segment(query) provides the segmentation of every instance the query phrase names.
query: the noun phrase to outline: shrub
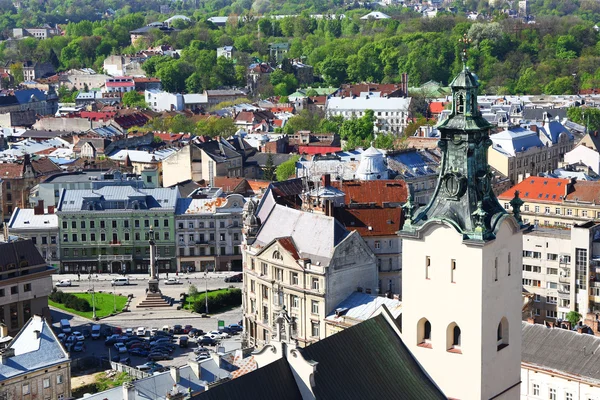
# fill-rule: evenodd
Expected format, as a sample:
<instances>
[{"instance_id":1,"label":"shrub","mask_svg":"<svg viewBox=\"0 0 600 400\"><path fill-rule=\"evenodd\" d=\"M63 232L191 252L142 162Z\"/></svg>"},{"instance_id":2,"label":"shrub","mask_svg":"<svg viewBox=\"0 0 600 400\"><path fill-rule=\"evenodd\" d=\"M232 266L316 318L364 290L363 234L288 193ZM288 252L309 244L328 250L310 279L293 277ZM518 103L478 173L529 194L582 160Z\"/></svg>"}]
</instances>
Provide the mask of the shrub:
<instances>
[{"instance_id":1,"label":"shrub","mask_svg":"<svg viewBox=\"0 0 600 400\"><path fill-rule=\"evenodd\" d=\"M59 290L53 290L49 296L50 300L64 305L65 307L73 309L77 311L87 312L91 311L92 307L86 299L80 298L70 293L65 293Z\"/></svg>"}]
</instances>

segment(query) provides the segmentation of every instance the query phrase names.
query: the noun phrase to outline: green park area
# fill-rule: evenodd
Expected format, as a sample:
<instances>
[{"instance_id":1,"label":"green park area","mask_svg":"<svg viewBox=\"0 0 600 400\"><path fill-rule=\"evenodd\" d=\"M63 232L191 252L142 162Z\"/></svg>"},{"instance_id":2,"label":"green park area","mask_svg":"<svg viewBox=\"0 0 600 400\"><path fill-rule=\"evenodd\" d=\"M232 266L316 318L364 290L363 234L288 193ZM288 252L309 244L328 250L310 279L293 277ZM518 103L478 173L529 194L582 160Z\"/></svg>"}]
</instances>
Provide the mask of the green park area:
<instances>
[{"instance_id":1,"label":"green park area","mask_svg":"<svg viewBox=\"0 0 600 400\"><path fill-rule=\"evenodd\" d=\"M241 305L241 290L236 288L221 289L208 291L207 295L205 292L198 292L193 286L185 300L184 308L199 313L206 313L206 296L208 296L208 309L211 314L222 312L233 307Z\"/></svg>"},{"instance_id":2,"label":"green park area","mask_svg":"<svg viewBox=\"0 0 600 400\"><path fill-rule=\"evenodd\" d=\"M89 319L93 319L93 309L95 304L96 317L102 318L113 314L115 310L118 312L122 311L127 301L127 297L116 295L109 293L101 293L97 292L93 295L90 293L64 293L61 291L53 291L49 297L49 305Z\"/></svg>"}]
</instances>

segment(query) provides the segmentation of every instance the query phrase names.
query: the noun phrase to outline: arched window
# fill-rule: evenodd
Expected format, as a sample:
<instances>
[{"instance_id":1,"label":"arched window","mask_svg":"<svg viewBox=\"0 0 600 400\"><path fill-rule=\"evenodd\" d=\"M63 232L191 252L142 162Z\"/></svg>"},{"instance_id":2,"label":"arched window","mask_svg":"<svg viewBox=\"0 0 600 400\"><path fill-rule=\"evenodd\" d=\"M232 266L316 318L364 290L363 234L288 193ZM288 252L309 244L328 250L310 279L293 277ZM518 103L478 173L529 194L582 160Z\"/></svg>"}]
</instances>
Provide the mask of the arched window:
<instances>
[{"instance_id":1,"label":"arched window","mask_svg":"<svg viewBox=\"0 0 600 400\"><path fill-rule=\"evenodd\" d=\"M457 324L454 322L449 324L447 330L446 336L447 340L447 344L446 347L449 352L457 353L461 353L461 330Z\"/></svg>"},{"instance_id":2,"label":"arched window","mask_svg":"<svg viewBox=\"0 0 600 400\"><path fill-rule=\"evenodd\" d=\"M417 329L417 333L418 337L417 344L421 347L426 347L431 348L432 327L430 322L426 318L422 318L418 323Z\"/></svg>"},{"instance_id":3,"label":"arched window","mask_svg":"<svg viewBox=\"0 0 600 400\"><path fill-rule=\"evenodd\" d=\"M508 346L509 342L509 325L507 320L504 316L498 325L497 332L497 349L498 351Z\"/></svg>"}]
</instances>

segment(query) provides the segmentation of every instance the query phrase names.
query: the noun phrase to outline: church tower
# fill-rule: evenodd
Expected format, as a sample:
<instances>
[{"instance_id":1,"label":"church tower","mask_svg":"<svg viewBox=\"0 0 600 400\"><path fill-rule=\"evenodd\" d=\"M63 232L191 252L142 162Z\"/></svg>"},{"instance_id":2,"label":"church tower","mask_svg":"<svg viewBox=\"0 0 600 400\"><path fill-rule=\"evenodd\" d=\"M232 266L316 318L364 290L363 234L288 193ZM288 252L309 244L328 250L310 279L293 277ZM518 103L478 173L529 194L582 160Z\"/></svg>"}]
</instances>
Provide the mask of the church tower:
<instances>
[{"instance_id":1,"label":"church tower","mask_svg":"<svg viewBox=\"0 0 600 400\"><path fill-rule=\"evenodd\" d=\"M453 98L451 116L437 126L441 135L438 145L443 154L437 186L429 204L416 210L410 199L405 206L406 222L399 234L403 239L403 300L402 333L404 341L427 372L450 399L518 399L520 387L522 279L522 227L519 221L504 210L491 190L491 174L487 159L490 126L478 110L477 97L479 83L476 75L465 66L451 84ZM519 201L514 203L517 219Z\"/></svg>"}]
</instances>

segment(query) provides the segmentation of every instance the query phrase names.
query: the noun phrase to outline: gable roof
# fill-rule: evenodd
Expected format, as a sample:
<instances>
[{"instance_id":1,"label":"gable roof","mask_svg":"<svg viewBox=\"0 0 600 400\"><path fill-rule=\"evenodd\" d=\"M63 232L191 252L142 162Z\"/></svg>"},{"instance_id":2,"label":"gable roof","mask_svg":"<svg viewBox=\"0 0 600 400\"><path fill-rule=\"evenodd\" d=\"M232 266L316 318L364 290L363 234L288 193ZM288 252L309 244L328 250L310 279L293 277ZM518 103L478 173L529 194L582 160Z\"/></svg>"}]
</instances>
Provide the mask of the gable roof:
<instances>
[{"instance_id":1,"label":"gable roof","mask_svg":"<svg viewBox=\"0 0 600 400\"><path fill-rule=\"evenodd\" d=\"M424 371L382 313L359 324L328 337L300 350L306 360L317 361L314 392L317 399L386 399L401 398L405 400L412 399L447 399Z\"/></svg>"},{"instance_id":2,"label":"gable roof","mask_svg":"<svg viewBox=\"0 0 600 400\"><path fill-rule=\"evenodd\" d=\"M6 362L0 365L0 380L3 380L46 368L69 361L68 353L64 349L52 330L51 326L40 316L34 315L26 324L8 346L14 350L14 356L8 358ZM39 331L39 336L34 332Z\"/></svg>"},{"instance_id":3,"label":"gable roof","mask_svg":"<svg viewBox=\"0 0 600 400\"><path fill-rule=\"evenodd\" d=\"M389 208L383 208L379 207L371 208L356 208L336 207L334 210L334 217L349 230L356 230L362 237L371 236L396 236L398 231L402 229L404 219L401 207Z\"/></svg>"},{"instance_id":4,"label":"gable roof","mask_svg":"<svg viewBox=\"0 0 600 400\"><path fill-rule=\"evenodd\" d=\"M24 167L23 163L0 163L0 179L17 179L22 177L24 172Z\"/></svg>"},{"instance_id":5,"label":"gable roof","mask_svg":"<svg viewBox=\"0 0 600 400\"><path fill-rule=\"evenodd\" d=\"M511 200L514 196L515 190L518 190L520 198L524 201L539 201L561 203L566 193L566 186L569 184L570 180L566 179L539 177L532 176L525 179L521 182L498 196L499 199L504 200Z\"/></svg>"},{"instance_id":6,"label":"gable roof","mask_svg":"<svg viewBox=\"0 0 600 400\"><path fill-rule=\"evenodd\" d=\"M600 338L586 334L581 334L568 330L557 328L548 328L544 325L522 322L522 363L552 371L558 371L569 374L588 381L600 382L600 357L596 354L600 349Z\"/></svg>"},{"instance_id":7,"label":"gable roof","mask_svg":"<svg viewBox=\"0 0 600 400\"><path fill-rule=\"evenodd\" d=\"M247 400L303 400L294 377L286 358L282 358L263 367L225 383L209 389L192 397L193 399L204 400L242 399Z\"/></svg>"},{"instance_id":8,"label":"gable roof","mask_svg":"<svg viewBox=\"0 0 600 400\"><path fill-rule=\"evenodd\" d=\"M383 206L383 202L390 203L405 203L408 196L408 185L402 180L385 180L359 181L334 181L330 184L345 193L345 204L360 203L374 203L379 206Z\"/></svg>"},{"instance_id":9,"label":"gable roof","mask_svg":"<svg viewBox=\"0 0 600 400\"><path fill-rule=\"evenodd\" d=\"M276 204L271 211L258 232L255 243L256 246L266 246L276 239L288 237L292 238L300 258L310 258L313 263L322 262L325 266L329 263L336 247L350 233L338 221L331 217L319 214L300 211Z\"/></svg>"}]
</instances>

